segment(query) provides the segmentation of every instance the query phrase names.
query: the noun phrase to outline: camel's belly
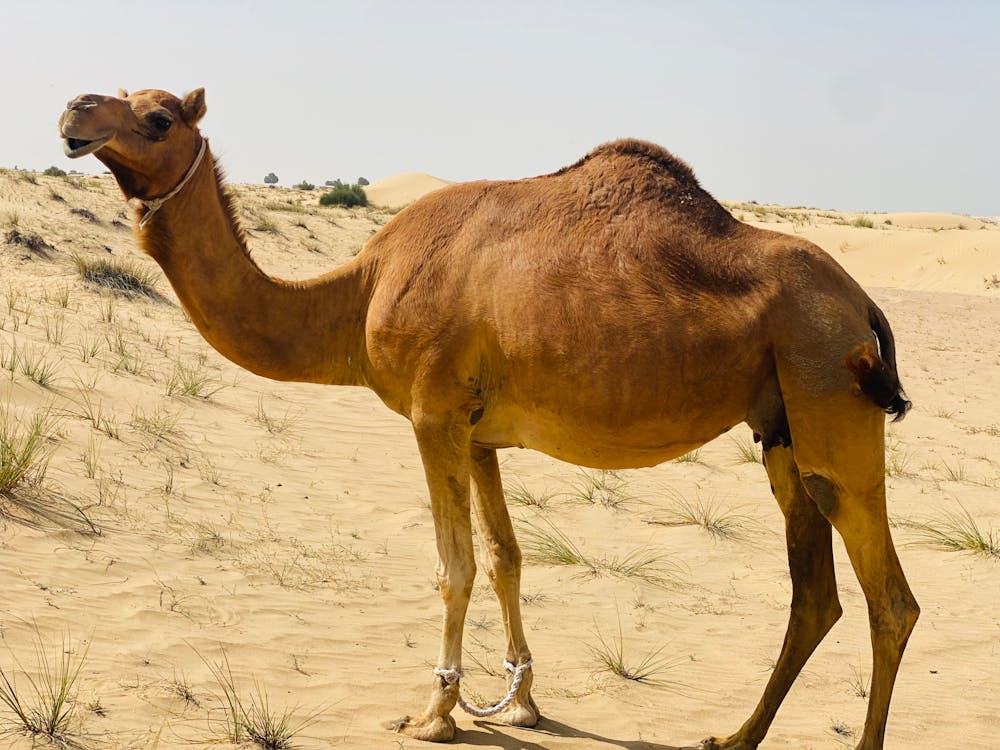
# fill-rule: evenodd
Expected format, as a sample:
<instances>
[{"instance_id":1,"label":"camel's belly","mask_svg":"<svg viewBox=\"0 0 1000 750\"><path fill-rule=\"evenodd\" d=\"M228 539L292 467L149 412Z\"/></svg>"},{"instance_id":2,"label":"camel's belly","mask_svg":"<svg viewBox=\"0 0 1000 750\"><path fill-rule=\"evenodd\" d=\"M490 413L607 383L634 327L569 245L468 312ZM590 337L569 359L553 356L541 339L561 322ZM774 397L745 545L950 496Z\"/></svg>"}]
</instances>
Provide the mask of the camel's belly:
<instances>
[{"instance_id":1,"label":"camel's belly","mask_svg":"<svg viewBox=\"0 0 1000 750\"><path fill-rule=\"evenodd\" d=\"M682 455L713 439L743 420L743 416L735 413L693 423L680 423L669 420L636 422L632 424L612 423L598 419L576 419L563 415L557 416L507 407L486 415L473 432L473 441L481 446L497 448L516 447L533 449L572 464L601 469L622 469L654 466Z\"/></svg>"}]
</instances>

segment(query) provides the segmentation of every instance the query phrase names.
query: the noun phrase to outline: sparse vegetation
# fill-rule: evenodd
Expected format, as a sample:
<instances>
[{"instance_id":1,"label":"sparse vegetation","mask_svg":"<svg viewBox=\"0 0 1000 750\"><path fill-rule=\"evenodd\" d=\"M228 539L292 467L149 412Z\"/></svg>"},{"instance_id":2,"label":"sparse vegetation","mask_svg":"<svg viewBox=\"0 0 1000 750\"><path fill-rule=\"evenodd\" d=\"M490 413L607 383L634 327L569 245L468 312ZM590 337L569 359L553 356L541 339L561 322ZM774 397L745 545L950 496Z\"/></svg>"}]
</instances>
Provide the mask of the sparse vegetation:
<instances>
[{"instance_id":1,"label":"sparse vegetation","mask_svg":"<svg viewBox=\"0 0 1000 750\"><path fill-rule=\"evenodd\" d=\"M747 537L753 529L759 526L758 522L749 515L732 510L727 510L713 499L704 500L700 498L690 499L678 493L673 493L673 508L668 509L658 518L648 522L652 524L667 526L696 526L701 528L713 537L719 539L739 539Z\"/></svg>"},{"instance_id":2,"label":"sparse vegetation","mask_svg":"<svg viewBox=\"0 0 1000 750\"><path fill-rule=\"evenodd\" d=\"M7 245L11 245L22 246L32 252L43 256L55 248L44 240L41 236L36 233L29 233L23 234L15 228L5 233L4 239Z\"/></svg>"},{"instance_id":3,"label":"sparse vegetation","mask_svg":"<svg viewBox=\"0 0 1000 750\"><path fill-rule=\"evenodd\" d=\"M70 213L79 217L91 223L99 223L98 217L88 209L84 208L71 208Z\"/></svg>"},{"instance_id":4,"label":"sparse vegetation","mask_svg":"<svg viewBox=\"0 0 1000 750\"><path fill-rule=\"evenodd\" d=\"M600 630L596 630L597 643L588 646L592 656L599 669L609 672L623 679L643 684L662 687L670 684L663 676L670 670L682 663L683 659L671 654L664 654L665 646L649 651L643 658L633 659L626 653L620 615L618 616L618 636L606 637Z\"/></svg>"},{"instance_id":5,"label":"sparse vegetation","mask_svg":"<svg viewBox=\"0 0 1000 750\"><path fill-rule=\"evenodd\" d=\"M537 493L530 490L520 481L515 480L509 483L504 489L504 494L505 500L508 504L533 507L543 511L553 499L553 494L547 492Z\"/></svg>"},{"instance_id":6,"label":"sparse vegetation","mask_svg":"<svg viewBox=\"0 0 1000 750\"><path fill-rule=\"evenodd\" d=\"M160 296L156 289L159 277L156 270L131 259L98 258L93 259L75 253L72 258L80 279L119 293L140 295L159 300Z\"/></svg>"},{"instance_id":7,"label":"sparse vegetation","mask_svg":"<svg viewBox=\"0 0 1000 750\"><path fill-rule=\"evenodd\" d=\"M224 386L213 376L208 373L201 364L176 361L172 373L167 382L166 394L170 396L178 395L206 399L210 398Z\"/></svg>"},{"instance_id":8,"label":"sparse vegetation","mask_svg":"<svg viewBox=\"0 0 1000 750\"><path fill-rule=\"evenodd\" d=\"M546 523L547 529L526 521L519 535L522 541L521 545L527 559L546 564L576 566L583 568L584 574L597 575L601 573L607 573L624 578L642 580L658 586L665 586L675 584L680 577L678 567L663 556L644 548L636 549L622 557L596 559L586 556L567 535L550 523Z\"/></svg>"},{"instance_id":9,"label":"sparse vegetation","mask_svg":"<svg viewBox=\"0 0 1000 750\"><path fill-rule=\"evenodd\" d=\"M10 497L25 488L38 487L44 479L47 470L50 453L49 443L54 423L49 411L35 411L29 417L19 416L9 402L0 405L0 497Z\"/></svg>"},{"instance_id":10,"label":"sparse vegetation","mask_svg":"<svg viewBox=\"0 0 1000 750\"><path fill-rule=\"evenodd\" d=\"M875 226L873 221L869 217L863 216L858 216L851 222L851 226L858 228L864 228L871 229Z\"/></svg>"},{"instance_id":11,"label":"sparse vegetation","mask_svg":"<svg viewBox=\"0 0 1000 750\"><path fill-rule=\"evenodd\" d=\"M77 656L65 637L52 658L39 633L35 645L36 664L34 670L26 670L15 657L15 668L9 671L0 667L0 702L13 714L12 718L5 718L9 733L23 732L35 738L40 738L58 747L68 748L82 747L74 738L74 725L76 721L76 696L77 684L86 656L86 647ZM22 681L21 687L17 685L18 675Z\"/></svg>"},{"instance_id":12,"label":"sparse vegetation","mask_svg":"<svg viewBox=\"0 0 1000 750\"><path fill-rule=\"evenodd\" d=\"M581 470L579 480L576 482L573 495L584 502L598 504L610 510L618 510L628 503L636 502L636 498L626 491L626 481L619 471L608 470Z\"/></svg>"},{"instance_id":13,"label":"sparse vegetation","mask_svg":"<svg viewBox=\"0 0 1000 750\"><path fill-rule=\"evenodd\" d=\"M240 693L227 656L223 650L221 662L213 662L201 657L213 675L220 693L217 697L220 703L217 713L222 714L221 724L216 724L217 733L227 742L238 745L249 744L265 750L290 750L295 747L295 737L315 721L317 715L311 714L298 719L294 715L294 709L285 708L280 714L271 710L267 694L258 682L247 699Z\"/></svg>"},{"instance_id":14,"label":"sparse vegetation","mask_svg":"<svg viewBox=\"0 0 1000 750\"><path fill-rule=\"evenodd\" d=\"M762 451L753 440L745 438L732 438L733 442L736 446L739 463L743 463L760 464L762 460Z\"/></svg>"},{"instance_id":15,"label":"sparse vegetation","mask_svg":"<svg viewBox=\"0 0 1000 750\"><path fill-rule=\"evenodd\" d=\"M967 551L1000 561L1000 530L991 528L982 529L968 510L959 503L959 510L952 510L944 512L941 517L935 520L919 522L909 521L902 524L915 536L915 543L949 551Z\"/></svg>"}]
</instances>

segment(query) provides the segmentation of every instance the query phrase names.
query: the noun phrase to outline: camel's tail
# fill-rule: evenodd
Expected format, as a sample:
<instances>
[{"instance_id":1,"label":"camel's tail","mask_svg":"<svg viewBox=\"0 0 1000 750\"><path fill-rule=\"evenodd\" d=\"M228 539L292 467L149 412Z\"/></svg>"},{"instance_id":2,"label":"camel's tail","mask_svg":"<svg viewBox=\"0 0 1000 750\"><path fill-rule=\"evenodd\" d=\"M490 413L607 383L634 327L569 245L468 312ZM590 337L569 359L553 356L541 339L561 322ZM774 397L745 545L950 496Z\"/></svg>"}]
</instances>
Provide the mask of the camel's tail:
<instances>
[{"instance_id":1,"label":"camel's tail","mask_svg":"<svg viewBox=\"0 0 1000 750\"><path fill-rule=\"evenodd\" d=\"M896 415L894 421L899 421L904 417L911 406L911 402L906 399L896 370L895 344L889 323L880 309L872 303L869 309L869 320L871 328L876 337L878 346L877 350L867 343L856 346L849 354L846 361L847 366L855 375L857 388L888 414Z\"/></svg>"}]
</instances>

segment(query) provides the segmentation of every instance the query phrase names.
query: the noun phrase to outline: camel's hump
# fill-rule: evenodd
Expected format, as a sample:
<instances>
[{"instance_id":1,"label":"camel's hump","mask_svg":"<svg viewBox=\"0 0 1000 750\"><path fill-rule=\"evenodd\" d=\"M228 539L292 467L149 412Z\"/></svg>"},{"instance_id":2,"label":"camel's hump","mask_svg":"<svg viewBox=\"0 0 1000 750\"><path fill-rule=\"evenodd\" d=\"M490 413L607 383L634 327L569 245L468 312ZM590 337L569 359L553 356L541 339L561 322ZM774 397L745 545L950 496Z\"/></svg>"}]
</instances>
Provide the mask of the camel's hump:
<instances>
[{"instance_id":1,"label":"camel's hump","mask_svg":"<svg viewBox=\"0 0 1000 750\"><path fill-rule=\"evenodd\" d=\"M662 169L671 175L678 183L699 186L696 176L689 165L663 147L648 141L630 138L611 141L597 146L576 162L553 173L553 176L561 175L579 168L592 161L626 156L648 161L655 168Z\"/></svg>"}]
</instances>

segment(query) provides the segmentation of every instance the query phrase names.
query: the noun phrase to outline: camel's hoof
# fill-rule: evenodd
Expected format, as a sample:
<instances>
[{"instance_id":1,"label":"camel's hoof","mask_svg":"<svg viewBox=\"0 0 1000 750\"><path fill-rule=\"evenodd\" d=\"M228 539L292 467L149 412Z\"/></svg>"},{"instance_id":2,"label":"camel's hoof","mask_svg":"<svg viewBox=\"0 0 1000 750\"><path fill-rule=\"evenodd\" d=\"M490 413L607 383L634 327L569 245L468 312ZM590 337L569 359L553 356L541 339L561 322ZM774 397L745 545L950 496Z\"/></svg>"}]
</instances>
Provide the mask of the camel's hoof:
<instances>
[{"instance_id":1,"label":"camel's hoof","mask_svg":"<svg viewBox=\"0 0 1000 750\"><path fill-rule=\"evenodd\" d=\"M455 720L449 715L444 716L420 717L414 719L408 716L386 723L385 727L395 732L403 734L415 739L434 742L448 742L454 738L456 727Z\"/></svg>"},{"instance_id":2,"label":"camel's hoof","mask_svg":"<svg viewBox=\"0 0 1000 750\"><path fill-rule=\"evenodd\" d=\"M513 704L504 710L492 717L494 721L510 726L521 727L533 727L538 723L539 714L533 700L532 705L528 706Z\"/></svg>"}]
</instances>

